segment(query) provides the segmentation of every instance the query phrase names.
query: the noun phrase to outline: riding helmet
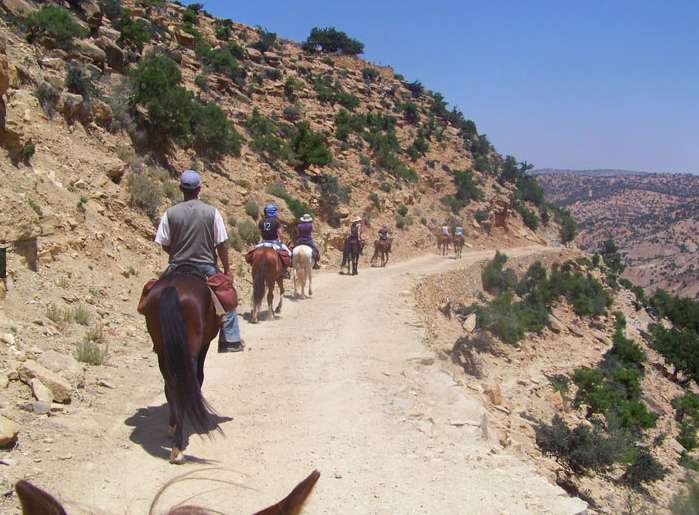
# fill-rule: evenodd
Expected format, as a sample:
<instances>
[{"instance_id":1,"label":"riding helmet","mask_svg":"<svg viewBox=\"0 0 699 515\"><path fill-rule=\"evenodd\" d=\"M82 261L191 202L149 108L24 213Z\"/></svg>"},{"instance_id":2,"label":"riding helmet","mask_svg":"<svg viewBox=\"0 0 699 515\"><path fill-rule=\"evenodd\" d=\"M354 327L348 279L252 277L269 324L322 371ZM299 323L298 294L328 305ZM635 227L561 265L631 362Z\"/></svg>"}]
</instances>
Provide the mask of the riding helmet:
<instances>
[{"instance_id":1,"label":"riding helmet","mask_svg":"<svg viewBox=\"0 0 699 515\"><path fill-rule=\"evenodd\" d=\"M266 205L264 209L264 212L265 216L269 217L273 217L277 216L277 208L275 204L271 203L267 205Z\"/></svg>"}]
</instances>

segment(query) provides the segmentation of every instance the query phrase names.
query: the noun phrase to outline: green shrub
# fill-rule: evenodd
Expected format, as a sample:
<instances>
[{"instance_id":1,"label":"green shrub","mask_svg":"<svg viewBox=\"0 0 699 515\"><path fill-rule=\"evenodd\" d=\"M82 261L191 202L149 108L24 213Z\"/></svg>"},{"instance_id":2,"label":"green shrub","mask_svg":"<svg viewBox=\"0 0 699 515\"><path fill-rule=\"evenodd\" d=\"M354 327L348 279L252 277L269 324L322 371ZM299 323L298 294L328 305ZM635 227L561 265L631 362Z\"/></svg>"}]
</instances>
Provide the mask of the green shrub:
<instances>
[{"instance_id":1,"label":"green shrub","mask_svg":"<svg viewBox=\"0 0 699 515\"><path fill-rule=\"evenodd\" d=\"M503 268L508 259L507 255L496 251L494 259L487 264L484 268L481 275L482 283L485 290L494 294L498 294L513 289L516 282L516 278L512 279L514 272L510 270L505 274Z\"/></svg>"},{"instance_id":2,"label":"green shrub","mask_svg":"<svg viewBox=\"0 0 699 515\"><path fill-rule=\"evenodd\" d=\"M65 81L65 86L68 91L72 93L82 95L85 100L88 100L96 97L98 93L93 77L86 71L85 67L79 64L71 64L68 69Z\"/></svg>"},{"instance_id":3,"label":"green shrub","mask_svg":"<svg viewBox=\"0 0 699 515\"><path fill-rule=\"evenodd\" d=\"M356 39L351 38L344 32L338 31L334 28L319 28L315 27L311 30L310 34L302 46L305 51L310 52L319 51L325 53L330 53L334 54L339 53L345 55L355 55L362 54L364 49L364 45Z\"/></svg>"},{"instance_id":4,"label":"green shrub","mask_svg":"<svg viewBox=\"0 0 699 515\"><path fill-rule=\"evenodd\" d=\"M506 343L515 344L519 342L527 331L541 331L544 326L548 313L538 311L536 307L523 302L513 302L511 292L503 292L491 302L485 306L477 307L478 324L500 338Z\"/></svg>"},{"instance_id":5,"label":"green shrub","mask_svg":"<svg viewBox=\"0 0 699 515\"><path fill-rule=\"evenodd\" d=\"M150 30L148 24L143 20L136 20L128 13L124 13L119 22L117 27L120 31L120 36L118 40L120 45L130 48L139 52L143 50L145 44L151 40Z\"/></svg>"},{"instance_id":6,"label":"green shrub","mask_svg":"<svg viewBox=\"0 0 699 515\"><path fill-rule=\"evenodd\" d=\"M625 337L621 329L617 328L613 337L613 343L612 347L607 354L614 357L625 366L630 366L640 368L647 358L646 354L638 344L631 340Z\"/></svg>"},{"instance_id":7,"label":"green shrub","mask_svg":"<svg viewBox=\"0 0 699 515\"><path fill-rule=\"evenodd\" d=\"M261 115L256 108L246 121L246 126L252 138L249 144L252 149L257 152L269 163L274 163L279 160L288 160L292 159L292 154L289 145L285 139L279 136L280 132L280 128L270 119Z\"/></svg>"},{"instance_id":8,"label":"green shrub","mask_svg":"<svg viewBox=\"0 0 699 515\"><path fill-rule=\"evenodd\" d=\"M232 45L227 45L220 48L212 48L207 41L200 37L196 41L195 51L199 60L205 65L207 69L225 76L233 80L237 85L242 86L245 84L246 72L238 63L236 57L232 54Z\"/></svg>"},{"instance_id":9,"label":"green shrub","mask_svg":"<svg viewBox=\"0 0 699 515\"><path fill-rule=\"evenodd\" d=\"M209 91L209 83L208 76L204 73L202 73L196 76L194 81L196 86L200 88L202 91L207 92Z\"/></svg>"},{"instance_id":10,"label":"green shrub","mask_svg":"<svg viewBox=\"0 0 699 515\"><path fill-rule=\"evenodd\" d=\"M374 68L370 67L366 67L362 69L362 75L364 80L368 82L372 82L378 78L379 78L379 71Z\"/></svg>"},{"instance_id":11,"label":"green shrub","mask_svg":"<svg viewBox=\"0 0 699 515\"><path fill-rule=\"evenodd\" d=\"M415 82L405 84L407 89L409 90L414 98L419 98L425 91L424 87L420 81L413 81Z\"/></svg>"},{"instance_id":12,"label":"green shrub","mask_svg":"<svg viewBox=\"0 0 699 515\"><path fill-rule=\"evenodd\" d=\"M429 143L420 133L407 150L407 152L413 162L417 161L418 157L424 156L429 149Z\"/></svg>"},{"instance_id":13,"label":"green shrub","mask_svg":"<svg viewBox=\"0 0 699 515\"><path fill-rule=\"evenodd\" d=\"M359 99L354 95L348 92L343 91L336 94L335 97L336 102L345 108L349 110L353 110L359 106Z\"/></svg>"},{"instance_id":14,"label":"green shrub","mask_svg":"<svg viewBox=\"0 0 699 515\"><path fill-rule=\"evenodd\" d=\"M90 312L85 305L79 304L72 310L72 317L75 322L81 325L87 326L91 320L91 316Z\"/></svg>"},{"instance_id":15,"label":"green shrub","mask_svg":"<svg viewBox=\"0 0 699 515\"><path fill-rule=\"evenodd\" d=\"M145 213L151 220L155 221L157 216L162 197L160 184L144 173L133 173L128 176L127 183L127 190L129 194L129 203L131 207L138 209Z\"/></svg>"},{"instance_id":16,"label":"green shrub","mask_svg":"<svg viewBox=\"0 0 699 515\"><path fill-rule=\"evenodd\" d=\"M324 166L328 164L332 161L332 155L325 142L325 137L321 134L312 131L308 122L301 122L296 125L296 132L291 141L291 147L294 153L295 159L300 169L305 171L310 165Z\"/></svg>"},{"instance_id":17,"label":"green shrub","mask_svg":"<svg viewBox=\"0 0 699 515\"><path fill-rule=\"evenodd\" d=\"M559 415L555 415L550 424L539 423L535 428L536 443L543 453L554 457L566 464L576 473L582 473L591 470L601 472L607 470L626 453L628 447L626 441L622 438L613 436L609 437L605 436L599 427L590 428L585 425L580 425L571 430Z\"/></svg>"},{"instance_id":18,"label":"green shrub","mask_svg":"<svg viewBox=\"0 0 699 515\"><path fill-rule=\"evenodd\" d=\"M294 123L300 120L302 115L302 109L297 105L291 105L284 108L283 113L284 118L290 122Z\"/></svg>"},{"instance_id":19,"label":"green shrub","mask_svg":"<svg viewBox=\"0 0 699 515\"><path fill-rule=\"evenodd\" d=\"M42 109L50 119L55 113L56 106L60 98L60 94L57 89L47 82L43 81L35 87L33 94L37 98Z\"/></svg>"},{"instance_id":20,"label":"green shrub","mask_svg":"<svg viewBox=\"0 0 699 515\"><path fill-rule=\"evenodd\" d=\"M341 218L337 211L338 205L348 203L350 199L351 191L349 187L341 185L336 176L323 175L319 180L318 185L318 189L320 196L320 206L324 213L330 226L338 227L341 222Z\"/></svg>"},{"instance_id":21,"label":"green shrub","mask_svg":"<svg viewBox=\"0 0 699 515\"><path fill-rule=\"evenodd\" d=\"M237 227L240 238L248 245L253 245L258 243L260 239L260 235L259 230L257 226L252 220L247 219L239 221Z\"/></svg>"},{"instance_id":22,"label":"green shrub","mask_svg":"<svg viewBox=\"0 0 699 515\"><path fill-rule=\"evenodd\" d=\"M244 242L237 229L237 227L232 227L228 230L229 240L229 244L231 248L238 252L242 252L244 247L243 246Z\"/></svg>"},{"instance_id":23,"label":"green shrub","mask_svg":"<svg viewBox=\"0 0 699 515\"><path fill-rule=\"evenodd\" d=\"M530 229L535 231L538 227L539 223L539 219L535 212L534 212L523 205L519 205L517 209L518 212L522 217L524 224Z\"/></svg>"},{"instance_id":24,"label":"green shrub","mask_svg":"<svg viewBox=\"0 0 699 515\"><path fill-rule=\"evenodd\" d=\"M81 27L69 11L64 8L51 4L44 5L39 9L30 13L26 18L27 34L28 41L32 42L43 36L47 36L55 40L58 48L68 48L74 38L81 38L87 36L87 31Z\"/></svg>"},{"instance_id":25,"label":"green shrub","mask_svg":"<svg viewBox=\"0 0 699 515\"><path fill-rule=\"evenodd\" d=\"M419 123L420 118L420 114L417 105L412 102L404 102L401 106L405 120L409 123L415 125Z\"/></svg>"},{"instance_id":26,"label":"green shrub","mask_svg":"<svg viewBox=\"0 0 699 515\"><path fill-rule=\"evenodd\" d=\"M123 9L121 4L121 0L99 0L99 3L102 13L113 22L121 18L123 13Z\"/></svg>"},{"instance_id":27,"label":"green shrub","mask_svg":"<svg viewBox=\"0 0 699 515\"><path fill-rule=\"evenodd\" d=\"M190 6L186 9L182 15L182 20L183 25L193 26L198 24L198 11Z\"/></svg>"},{"instance_id":28,"label":"green shrub","mask_svg":"<svg viewBox=\"0 0 699 515\"><path fill-rule=\"evenodd\" d=\"M408 210L407 206L401 204L397 210L397 212L399 215L404 217L407 216Z\"/></svg>"},{"instance_id":29,"label":"green shrub","mask_svg":"<svg viewBox=\"0 0 699 515\"><path fill-rule=\"evenodd\" d=\"M604 241L600 247L599 252L609 270L616 275L620 275L625 269L624 259L620 253L618 248L612 239Z\"/></svg>"},{"instance_id":30,"label":"green shrub","mask_svg":"<svg viewBox=\"0 0 699 515\"><path fill-rule=\"evenodd\" d=\"M525 202L530 202L540 207L544 205L544 192L542 188L534 177L523 175L523 170L516 182L517 189L515 195L516 198Z\"/></svg>"},{"instance_id":31,"label":"green shrub","mask_svg":"<svg viewBox=\"0 0 699 515\"><path fill-rule=\"evenodd\" d=\"M622 480L630 486L634 488L639 488L644 483L657 481L662 479L666 476L668 472L647 449L640 448L637 452L633 462L627 468Z\"/></svg>"},{"instance_id":32,"label":"green shrub","mask_svg":"<svg viewBox=\"0 0 699 515\"><path fill-rule=\"evenodd\" d=\"M574 240L576 236L577 232L577 225L573 217L568 212L564 212L560 218L560 235L562 243L566 244Z\"/></svg>"},{"instance_id":33,"label":"green shrub","mask_svg":"<svg viewBox=\"0 0 699 515\"><path fill-rule=\"evenodd\" d=\"M233 22L229 19L217 19L214 23L214 29L216 38L221 41L228 41L231 37Z\"/></svg>"},{"instance_id":34,"label":"green shrub","mask_svg":"<svg viewBox=\"0 0 699 515\"><path fill-rule=\"evenodd\" d=\"M389 193L392 189L391 184L385 181L381 183L379 187L380 190L386 193Z\"/></svg>"},{"instance_id":35,"label":"green shrub","mask_svg":"<svg viewBox=\"0 0 699 515\"><path fill-rule=\"evenodd\" d=\"M194 115L192 123L193 135L193 146L200 154L215 157L219 157L226 154L240 155L241 147L241 139L239 134L232 128L228 119L225 114L217 104L206 102L195 102L194 107Z\"/></svg>"},{"instance_id":36,"label":"green shrub","mask_svg":"<svg viewBox=\"0 0 699 515\"><path fill-rule=\"evenodd\" d=\"M489 220L490 216L489 212L485 209L479 209L474 213L474 217L477 222L482 223L488 220Z\"/></svg>"},{"instance_id":37,"label":"green shrub","mask_svg":"<svg viewBox=\"0 0 699 515\"><path fill-rule=\"evenodd\" d=\"M289 74L286 79L284 85L284 92L285 96L289 99L295 98L296 92L304 85L301 81L295 77Z\"/></svg>"},{"instance_id":38,"label":"green shrub","mask_svg":"<svg viewBox=\"0 0 699 515\"><path fill-rule=\"evenodd\" d=\"M277 34L269 31L261 27L257 27L258 40L251 45L250 46L262 52L267 52L273 49L277 46Z\"/></svg>"},{"instance_id":39,"label":"green shrub","mask_svg":"<svg viewBox=\"0 0 699 515\"><path fill-rule=\"evenodd\" d=\"M34 144L30 141L24 144L20 150L19 155L20 160L25 164L29 165L31 160L35 154L36 148Z\"/></svg>"},{"instance_id":40,"label":"green shrub","mask_svg":"<svg viewBox=\"0 0 699 515\"><path fill-rule=\"evenodd\" d=\"M257 203L253 200L249 200L244 204L244 209L245 213L253 219L258 220L260 216L260 209Z\"/></svg>"},{"instance_id":41,"label":"green shrub","mask_svg":"<svg viewBox=\"0 0 699 515\"><path fill-rule=\"evenodd\" d=\"M100 346L100 345L92 341L83 341L78 344L75 354L75 358L80 362L81 362L96 366L104 364L108 357L108 348Z\"/></svg>"},{"instance_id":42,"label":"green shrub","mask_svg":"<svg viewBox=\"0 0 699 515\"><path fill-rule=\"evenodd\" d=\"M376 209L380 209L381 207L381 202L379 197L377 193L373 192L370 192L368 196L369 199L372 204Z\"/></svg>"},{"instance_id":43,"label":"green shrub","mask_svg":"<svg viewBox=\"0 0 699 515\"><path fill-rule=\"evenodd\" d=\"M699 334L699 302L688 298L682 298L672 295L661 289L658 289L650 300L650 305L659 316L668 318L677 328L689 329Z\"/></svg>"},{"instance_id":44,"label":"green shrub","mask_svg":"<svg viewBox=\"0 0 699 515\"><path fill-rule=\"evenodd\" d=\"M679 329L675 328L667 329L658 324L654 324L650 327L651 341L651 346L670 362L674 368L673 375L677 380L679 372L699 383L699 337L696 332L690 329Z\"/></svg>"},{"instance_id":45,"label":"green shrub","mask_svg":"<svg viewBox=\"0 0 699 515\"><path fill-rule=\"evenodd\" d=\"M407 228L409 224L409 222L408 218L399 214L396 214L395 218L396 222L395 222L397 228L403 230Z\"/></svg>"},{"instance_id":46,"label":"green shrub","mask_svg":"<svg viewBox=\"0 0 699 515\"><path fill-rule=\"evenodd\" d=\"M621 428L629 430L637 431L654 427L657 419L657 415L648 411L647 407L643 402L636 400L621 400L610 407L610 411L607 416L609 420L612 416L613 419Z\"/></svg>"},{"instance_id":47,"label":"green shrub","mask_svg":"<svg viewBox=\"0 0 699 515\"><path fill-rule=\"evenodd\" d=\"M454 213L458 214L462 208L469 204L471 200L484 200L484 193L476 183L474 179L472 171L468 170L463 171L453 171L452 176L456 191L454 195L449 195L443 198L442 202L449 206Z\"/></svg>"}]
</instances>

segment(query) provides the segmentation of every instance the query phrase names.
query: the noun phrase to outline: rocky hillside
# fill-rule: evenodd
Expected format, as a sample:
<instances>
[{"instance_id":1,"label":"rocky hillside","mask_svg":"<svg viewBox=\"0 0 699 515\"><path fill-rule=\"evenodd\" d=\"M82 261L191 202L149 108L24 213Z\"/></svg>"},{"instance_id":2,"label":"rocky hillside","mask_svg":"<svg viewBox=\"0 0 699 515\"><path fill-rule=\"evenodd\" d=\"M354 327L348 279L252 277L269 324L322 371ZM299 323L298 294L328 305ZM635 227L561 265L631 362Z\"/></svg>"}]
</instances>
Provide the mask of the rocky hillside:
<instances>
[{"instance_id":1,"label":"rocky hillside","mask_svg":"<svg viewBox=\"0 0 699 515\"><path fill-rule=\"evenodd\" d=\"M539 171L537 179L546 192L547 198L556 205L569 209L577 221L580 229L576 241L580 247L593 252L597 251L601 241L612 238L626 257L628 265L624 276L651 292L660 287L679 295L695 298L699 295L699 258L696 252L699 242L699 175L654 174L619 171L607 171L582 173L569 171Z\"/></svg>"},{"instance_id":2,"label":"rocky hillside","mask_svg":"<svg viewBox=\"0 0 699 515\"><path fill-rule=\"evenodd\" d=\"M535 463L539 470L568 492L588 502L591 513L669 513L669 507L697 466L693 453L696 447L695 411L697 366L681 367L672 349L694 349L699 343L696 328L699 304L675 299L653 298L647 306L639 305L631 290L611 288L606 282L609 270L598 268L576 250L551 251L543 255L522 258L500 254L477 270L457 270L424 279L416 288L417 299L425 314L430 344L451 367L455 378L482 398L489 408L481 424L483 437ZM684 335L669 344L670 320ZM684 315L659 322L650 312L672 313ZM695 513L696 507L675 513Z\"/></svg>"},{"instance_id":3,"label":"rocky hillside","mask_svg":"<svg viewBox=\"0 0 699 515\"><path fill-rule=\"evenodd\" d=\"M126 391L139 387L127 377L156 373L142 319L134 312L142 284L165 267L166 257L152 241L159 214L179 198L176 179L183 168L195 168L203 174L203 199L219 207L227 222L243 312L248 311L248 271L241 254L258 239L255 223L265 202L280 203L283 221L289 225L304 212L314 213L325 267L337 266L345 222L353 213L364 217L370 235L385 223L392 231L398 256L423 251L434 244L433 229L447 221L465 226L467 246L487 248L559 241L559 229L537 188L513 159L503 159L469 119L447 107L442 95L356 57L362 44L335 30L315 30L304 45L279 39L271 32L212 17L198 5L189 8L157 0L36 2L29 0L0 0L0 206L0 245L8 250L9 293L0 302L0 446L12 448L0 456L16 477L42 476L41 454L60 437L63 451L44 460L90 459L90 450L67 438L75 430L100 436L104 416ZM3 492L11 488L10 476L2 476Z\"/></svg>"}]
</instances>

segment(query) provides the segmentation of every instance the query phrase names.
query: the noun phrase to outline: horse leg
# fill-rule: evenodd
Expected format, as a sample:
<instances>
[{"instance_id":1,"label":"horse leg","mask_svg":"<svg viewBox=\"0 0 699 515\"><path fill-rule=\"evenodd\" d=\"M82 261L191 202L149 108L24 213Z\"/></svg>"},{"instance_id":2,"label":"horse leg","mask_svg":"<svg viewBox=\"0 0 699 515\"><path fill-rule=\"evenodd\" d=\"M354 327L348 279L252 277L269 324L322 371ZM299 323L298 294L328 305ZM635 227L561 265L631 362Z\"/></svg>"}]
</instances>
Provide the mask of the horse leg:
<instances>
[{"instance_id":1,"label":"horse leg","mask_svg":"<svg viewBox=\"0 0 699 515\"><path fill-rule=\"evenodd\" d=\"M277 283L279 287L280 293L279 303L275 311L276 315L277 314L281 313L283 301L284 290L283 279L279 279L278 278ZM271 289L272 293L273 291L273 285ZM271 303L270 306L271 308Z\"/></svg>"},{"instance_id":2,"label":"horse leg","mask_svg":"<svg viewBox=\"0 0 699 515\"><path fill-rule=\"evenodd\" d=\"M308 280L309 296L311 296L313 295L312 288L312 269L309 269L308 274Z\"/></svg>"},{"instance_id":3,"label":"horse leg","mask_svg":"<svg viewBox=\"0 0 699 515\"><path fill-rule=\"evenodd\" d=\"M271 281L271 285L269 282L267 286L268 291L267 296L268 311L267 320L276 318L273 308L274 290L274 281Z\"/></svg>"}]
</instances>

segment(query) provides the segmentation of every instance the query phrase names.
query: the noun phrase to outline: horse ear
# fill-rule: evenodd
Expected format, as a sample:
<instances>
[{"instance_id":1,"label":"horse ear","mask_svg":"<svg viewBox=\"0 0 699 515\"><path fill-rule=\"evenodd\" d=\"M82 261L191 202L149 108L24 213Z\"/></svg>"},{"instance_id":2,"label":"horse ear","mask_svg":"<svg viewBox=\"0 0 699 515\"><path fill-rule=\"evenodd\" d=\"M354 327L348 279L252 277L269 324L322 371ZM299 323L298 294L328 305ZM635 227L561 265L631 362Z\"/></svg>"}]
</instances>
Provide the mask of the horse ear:
<instances>
[{"instance_id":1,"label":"horse ear","mask_svg":"<svg viewBox=\"0 0 699 515\"><path fill-rule=\"evenodd\" d=\"M296 486L292 492L284 499L278 503L266 509L256 513L255 515L298 515L302 507L321 474L315 469L309 476Z\"/></svg>"},{"instance_id":2,"label":"horse ear","mask_svg":"<svg viewBox=\"0 0 699 515\"><path fill-rule=\"evenodd\" d=\"M21 480L16 483L15 488L21 503L23 515L67 515L61 504L49 494L39 488L24 480Z\"/></svg>"}]
</instances>

